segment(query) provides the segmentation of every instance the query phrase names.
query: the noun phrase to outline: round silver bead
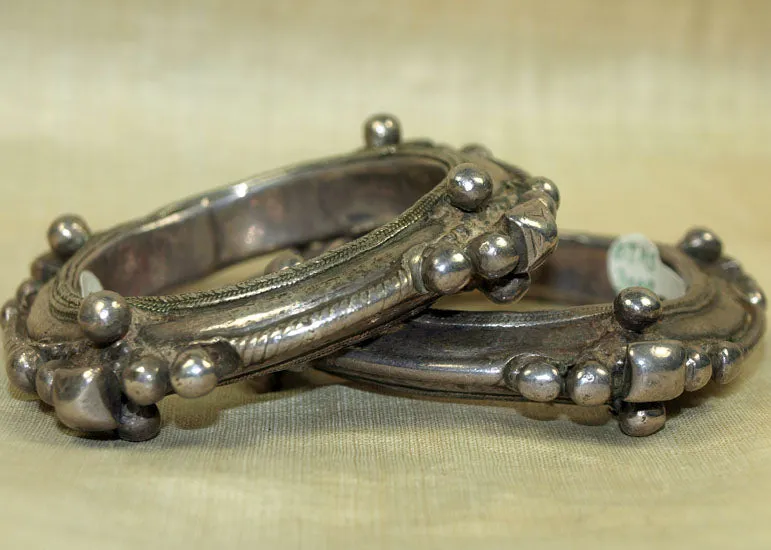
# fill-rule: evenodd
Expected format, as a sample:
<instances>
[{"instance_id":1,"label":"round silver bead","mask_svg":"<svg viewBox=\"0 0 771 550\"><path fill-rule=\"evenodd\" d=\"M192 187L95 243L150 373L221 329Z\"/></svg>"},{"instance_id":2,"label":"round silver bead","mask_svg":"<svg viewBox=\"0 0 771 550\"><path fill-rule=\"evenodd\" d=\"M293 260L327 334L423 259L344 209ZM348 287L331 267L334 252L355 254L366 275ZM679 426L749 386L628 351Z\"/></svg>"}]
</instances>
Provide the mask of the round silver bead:
<instances>
[{"instance_id":1,"label":"round silver bead","mask_svg":"<svg viewBox=\"0 0 771 550\"><path fill-rule=\"evenodd\" d=\"M462 251L450 246L443 246L433 250L425 257L422 267L423 282L428 289L439 294L451 294L459 292L470 282L472 274L471 260Z\"/></svg>"},{"instance_id":2,"label":"round silver bead","mask_svg":"<svg viewBox=\"0 0 771 550\"><path fill-rule=\"evenodd\" d=\"M112 291L101 291L88 295L82 302L78 315L78 323L87 337L97 344L103 345L112 343L124 337L130 328L132 315L130 307L125 298Z\"/></svg>"},{"instance_id":3,"label":"round silver bead","mask_svg":"<svg viewBox=\"0 0 771 550\"><path fill-rule=\"evenodd\" d=\"M680 244L680 248L688 255L697 260L706 263L712 263L718 260L722 254L722 242L712 231L702 228L695 228L687 232Z\"/></svg>"},{"instance_id":4,"label":"round silver bead","mask_svg":"<svg viewBox=\"0 0 771 550\"><path fill-rule=\"evenodd\" d=\"M64 361L58 360L54 360L42 364L37 370L35 387L40 400L49 405L53 406L53 386L54 376L57 370L64 368L68 368L70 365Z\"/></svg>"},{"instance_id":5,"label":"round silver bead","mask_svg":"<svg viewBox=\"0 0 771 550\"><path fill-rule=\"evenodd\" d=\"M594 362L588 362L573 369L568 376L567 381L567 390L570 397L576 404L584 406L595 406L604 404L608 402L611 396L611 376L609 370L601 364Z\"/></svg>"},{"instance_id":6,"label":"round silver bead","mask_svg":"<svg viewBox=\"0 0 771 550\"><path fill-rule=\"evenodd\" d=\"M61 258L66 259L70 257L83 247L91 236L91 232L86 223L82 218L74 215L65 215L56 219L49 228L47 235L49 244L52 251Z\"/></svg>"},{"instance_id":7,"label":"round silver bead","mask_svg":"<svg viewBox=\"0 0 771 550\"><path fill-rule=\"evenodd\" d=\"M161 419L160 412L157 406L153 404L145 406L141 406L131 402L127 402L122 405L118 423L118 435L120 439L132 442L140 442L149 440L154 438L159 434L161 426Z\"/></svg>"},{"instance_id":8,"label":"round silver bead","mask_svg":"<svg viewBox=\"0 0 771 550\"><path fill-rule=\"evenodd\" d=\"M512 271L518 265L519 257L514 241L509 236L497 233L492 233L481 236L473 241L469 248L469 252L480 275L486 278L495 279L503 276Z\"/></svg>"},{"instance_id":9,"label":"round silver bead","mask_svg":"<svg viewBox=\"0 0 771 550\"><path fill-rule=\"evenodd\" d=\"M38 294L43 285L40 281L30 280L25 280L18 288L16 294L16 299L19 307L25 310L29 309L32 305L37 297Z\"/></svg>"},{"instance_id":10,"label":"round silver bead","mask_svg":"<svg viewBox=\"0 0 771 550\"><path fill-rule=\"evenodd\" d=\"M746 276L740 263L734 258L723 256L721 256L718 264L723 276L730 282L735 283Z\"/></svg>"},{"instance_id":11,"label":"round silver bead","mask_svg":"<svg viewBox=\"0 0 771 550\"><path fill-rule=\"evenodd\" d=\"M204 348L198 347L182 352L173 363L170 370L170 379L172 387L177 395L184 398L197 398L207 395L216 388L218 381L216 365L210 356Z\"/></svg>"},{"instance_id":12,"label":"round silver bead","mask_svg":"<svg viewBox=\"0 0 771 550\"><path fill-rule=\"evenodd\" d=\"M614 315L619 325L626 329L640 332L654 323L661 317L662 309L659 297L652 291L642 287L631 287L620 291L614 301Z\"/></svg>"},{"instance_id":13,"label":"round silver bead","mask_svg":"<svg viewBox=\"0 0 771 550\"><path fill-rule=\"evenodd\" d=\"M398 144L401 140L401 130L399 121L395 116L387 114L378 114L366 119L364 126L364 139L367 147L379 147Z\"/></svg>"},{"instance_id":14,"label":"round silver bead","mask_svg":"<svg viewBox=\"0 0 771 550\"><path fill-rule=\"evenodd\" d=\"M63 264L62 260L59 257L52 253L48 253L35 259L30 266L30 272L33 279L45 283L52 279L60 270Z\"/></svg>"},{"instance_id":15,"label":"round silver bead","mask_svg":"<svg viewBox=\"0 0 771 550\"><path fill-rule=\"evenodd\" d=\"M552 401L558 397L562 388L562 380L559 372L557 368L545 362L538 361L527 364L517 372L515 380L515 386L517 391L528 400L540 402L548 402Z\"/></svg>"},{"instance_id":16,"label":"round silver bead","mask_svg":"<svg viewBox=\"0 0 771 550\"><path fill-rule=\"evenodd\" d=\"M6 370L8 378L14 387L26 393L34 394L37 371L40 366L44 363L44 359L38 351L30 347L22 347L16 349L8 358L6 362Z\"/></svg>"},{"instance_id":17,"label":"round silver bead","mask_svg":"<svg viewBox=\"0 0 771 550\"><path fill-rule=\"evenodd\" d=\"M490 175L485 171L470 163L465 163L455 167L449 175L447 185L447 192L452 205L465 211L476 211L492 196L493 184Z\"/></svg>"},{"instance_id":18,"label":"round silver bead","mask_svg":"<svg viewBox=\"0 0 771 550\"><path fill-rule=\"evenodd\" d=\"M560 205L560 195L559 190L552 180L539 176L532 177L528 180L528 184L535 190L545 193L552 199L556 208L558 209Z\"/></svg>"},{"instance_id":19,"label":"round silver bead","mask_svg":"<svg viewBox=\"0 0 771 550\"><path fill-rule=\"evenodd\" d=\"M664 405L660 403L650 403L641 405L625 404L619 414L619 425L622 432L629 436L638 437L650 436L663 428L666 422L666 411Z\"/></svg>"},{"instance_id":20,"label":"round silver bead","mask_svg":"<svg viewBox=\"0 0 771 550\"><path fill-rule=\"evenodd\" d=\"M138 405L147 406L158 402L165 396L170 386L170 378L166 362L156 356L146 355L131 364L123 370L122 375L123 391L130 400Z\"/></svg>"},{"instance_id":21,"label":"round silver bead","mask_svg":"<svg viewBox=\"0 0 771 550\"><path fill-rule=\"evenodd\" d=\"M702 388L709 382L712 377L713 370L710 355L703 350L691 349L687 351L687 356L685 364L686 368L686 374L685 391L696 391Z\"/></svg>"},{"instance_id":22,"label":"round silver bead","mask_svg":"<svg viewBox=\"0 0 771 550\"><path fill-rule=\"evenodd\" d=\"M294 252L290 251L286 251L279 254L269 262L265 269L265 274L269 274L281 271L300 264L304 260L301 256Z\"/></svg>"},{"instance_id":23,"label":"round silver bead","mask_svg":"<svg viewBox=\"0 0 771 550\"><path fill-rule=\"evenodd\" d=\"M711 352L712 372L712 377L719 385L728 384L737 378L741 371L740 366L742 358L742 350L740 346L732 342L722 342L714 347Z\"/></svg>"}]
</instances>

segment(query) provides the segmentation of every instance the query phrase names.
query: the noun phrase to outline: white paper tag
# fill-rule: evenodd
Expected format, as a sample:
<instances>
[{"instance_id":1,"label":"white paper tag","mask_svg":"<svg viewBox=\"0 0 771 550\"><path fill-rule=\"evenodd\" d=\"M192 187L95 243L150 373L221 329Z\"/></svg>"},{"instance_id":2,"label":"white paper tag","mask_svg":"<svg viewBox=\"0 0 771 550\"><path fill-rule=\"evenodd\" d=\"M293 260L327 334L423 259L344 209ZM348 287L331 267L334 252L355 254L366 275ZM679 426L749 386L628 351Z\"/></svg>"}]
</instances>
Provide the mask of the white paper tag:
<instances>
[{"instance_id":1,"label":"white paper tag","mask_svg":"<svg viewBox=\"0 0 771 550\"><path fill-rule=\"evenodd\" d=\"M625 288L636 286L648 288L665 299L672 299L684 295L686 291L686 283L672 269L662 263L657 246L642 234L628 234L620 236L614 240L609 248L607 258L607 271L610 283L616 293Z\"/></svg>"},{"instance_id":2,"label":"white paper tag","mask_svg":"<svg viewBox=\"0 0 771 550\"><path fill-rule=\"evenodd\" d=\"M103 287L99 279L94 273L87 270L83 270L80 275L79 281L81 293L81 297L84 298L93 293L102 291Z\"/></svg>"}]
</instances>

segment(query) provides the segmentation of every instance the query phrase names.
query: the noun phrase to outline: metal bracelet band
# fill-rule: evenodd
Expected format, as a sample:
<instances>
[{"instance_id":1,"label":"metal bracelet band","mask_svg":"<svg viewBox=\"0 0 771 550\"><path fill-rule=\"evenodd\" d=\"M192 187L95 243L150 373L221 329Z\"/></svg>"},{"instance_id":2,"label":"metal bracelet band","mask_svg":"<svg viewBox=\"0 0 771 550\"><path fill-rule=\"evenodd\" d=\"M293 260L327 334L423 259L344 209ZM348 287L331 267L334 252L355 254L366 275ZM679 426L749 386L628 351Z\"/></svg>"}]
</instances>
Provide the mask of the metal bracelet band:
<instances>
[{"instance_id":1,"label":"metal bracelet band","mask_svg":"<svg viewBox=\"0 0 771 550\"><path fill-rule=\"evenodd\" d=\"M665 300L643 287L624 289L614 297L606 272L608 238L579 234L561 235L559 249L535 275L529 296L578 305L556 310L509 312L428 311L408 322L400 329L317 363L317 368L341 377L403 392L433 396L571 403L589 406L606 405L619 415L621 429L629 435L646 436L662 428L666 420L664 403L687 391L697 391L712 380L722 385L734 380L740 371L740 363L763 335L765 324L765 298L759 286L730 258L722 257L720 241L709 230L691 230L677 248L659 244L661 259L685 281L688 290L680 297Z\"/></svg>"},{"instance_id":2,"label":"metal bracelet band","mask_svg":"<svg viewBox=\"0 0 771 550\"><path fill-rule=\"evenodd\" d=\"M69 215L54 222L48 233L52 252L33 263L33 279L22 284L15 300L5 306L2 315L9 379L19 388L54 406L59 419L70 428L88 432L117 431L123 439L142 440L156 435L160 424L156 403L171 391L185 398L203 397L217 386L319 357L369 337L429 305L440 296L479 286L497 300L516 300L527 287L528 275L556 246L557 189L548 179L531 177L490 157L483 149L457 150L423 141L400 143L400 129L394 117L376 116L365 124L366 147L349 155L301 165L260 176L167 207L149 216L93 236L81 219ZM159 294L245 259L305 242L363 232L367 234L315 259L234 285L208 291L165 295Z\"/></svg>"}]
</instances>

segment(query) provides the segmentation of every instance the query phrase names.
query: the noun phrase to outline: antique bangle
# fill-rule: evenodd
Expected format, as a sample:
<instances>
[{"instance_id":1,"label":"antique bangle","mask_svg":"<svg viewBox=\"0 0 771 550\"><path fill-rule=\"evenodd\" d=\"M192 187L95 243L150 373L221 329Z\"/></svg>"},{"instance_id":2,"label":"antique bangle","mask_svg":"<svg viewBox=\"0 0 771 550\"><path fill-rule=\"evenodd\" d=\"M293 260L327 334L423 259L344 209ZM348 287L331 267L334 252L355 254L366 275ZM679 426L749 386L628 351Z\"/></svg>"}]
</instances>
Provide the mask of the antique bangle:
<instances>
[{"instance_id":1,"label":"antique bangle","mask_svg":"<svg viewBox=\"0 0 771 550\"><path fill-rule=\"evenodd\" d=\"M64 425L83 432L115 431L126 440L146 440L159 432L160 418L156 403L171 391L185 398L203 397L217 386L259 373L265 374L322 356L372 336L429 305L440 296L480 287L497 301L516 300L528 286L528 275L557 245L555 217L559 199L556 187L546 178L535 178L493 158L480 146L459 150L422 141L401 143L399 125L393 117L381 115L365 123L365 148L352 154L297 166L254 178L169 206L147 217L93 236L82 219L69 215L55 221L48 232L52 252L33 263L33 278L22 284L15 299L4 307L2 317L9 379L21 390L34 393L51 405ZM245 259L300 243L365 231L366 235L314 259L234 285L208 291L158 295Z\"/></svg>"},{"instance_id":2,"label":"antique bangle","mask_svg":"<svg viewBox=\"0 0 771 550\"><path fill-rule=\"evenodd\" d=\"M662 261L677 273L688 287L684 295L667 300L644 288L627 288L614 295L606 274L606 257L610 239L583 234L561 235L559 249L536 274L528 296L579 305L556 310L508 312L429 311L406 323L402 328L317 363L318 369L358 382L421 395L569 403L588 406L606 405L618 414L621 429L630 436L650 435L663 427L666 419L664 403L687 391L697 391L711 380L724 385L737 377L742 359L758 342L765 328L765 298L758 284L744 273L736 261L722 256L720 240L711 232L698 229L689 232L678 247L658 245Z\"/></svg>"}]
</instances>

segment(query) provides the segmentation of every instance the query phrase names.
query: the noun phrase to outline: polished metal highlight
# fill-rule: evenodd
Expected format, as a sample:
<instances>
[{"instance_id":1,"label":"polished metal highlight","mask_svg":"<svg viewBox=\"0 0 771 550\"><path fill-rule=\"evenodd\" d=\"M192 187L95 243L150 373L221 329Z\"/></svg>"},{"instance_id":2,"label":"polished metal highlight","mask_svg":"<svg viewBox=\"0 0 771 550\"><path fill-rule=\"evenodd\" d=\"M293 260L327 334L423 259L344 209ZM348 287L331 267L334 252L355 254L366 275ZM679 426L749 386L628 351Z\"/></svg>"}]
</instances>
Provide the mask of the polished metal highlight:
<instances>
[{"instance_id":1,"label":"polished metal highlight","mask_svg":"<svg viewBox=\"0 0 771 550\"><path fill-rule=\"evenodd\" d=\"M65 215L56 219L49 228L47 235L49 245L53 253L59 258L64 260L68 259L84 246L91 236L91 231L86 223L82 218L72 215Z\"/></svg>"},{"instance_id":2,"label":"polished metal highlight","mask_svg":"<svg viewBox=\"0 0 771 550\"><path fill-rule=\"evenodd\" d=\"M517 300L529 286L529 274L556 248L558 191L550 179L534 178L477 147L461 151L424 141L403 142L397 118L380 114L365 122L365 148L347 155L279 170L174 204L151 215L93 235L84 220L70 214L54 221L47 234L51 250L34 261L30 278L1 312L9 377L16 387L52 403L61 422L77 431L112 431L131 442L155 436L161 427L156 402L171 392L188 399L204 396L218 386L258 374L267 374L332 353L378 334L422 310L443 295L479 288L496 301ZM264 253L307 246L309 242L335 239L346 244L302 262L292 253L274 261L266 275L211 291L174 293L174 288L200 279L213 272ZM522 371L519 385L536 389L543 373Z\"/></svg>"},{"instance_id":3,"label":"polished metal highlight","mask_svg":"<svg viewBox=\"0 0 771 550\"><path fill-rule=\"evenodd\" d=\"M561 235L559 249L534 276L529 296L565 304L567 308L520 312L480 312L433 310L422 314L385 335L315 363L316 368L358 383L412 394L475 399L519 400L609 407L618 417L622 432L634 436L650 435L665 426L665 403L688 391L698 391L711 380L723 385L738 377L743 360L756 345L765 330L765 297L756 282L743 271L735 260L723 256L719 239L711 232L700 229L689 232L678 247L658 245L662 260L682 278L688 287L684 295L665 300L645 288L626 288L615 296L606 275L607 250L612 240L586 234Z\"/></svg>"}]
</instances>

